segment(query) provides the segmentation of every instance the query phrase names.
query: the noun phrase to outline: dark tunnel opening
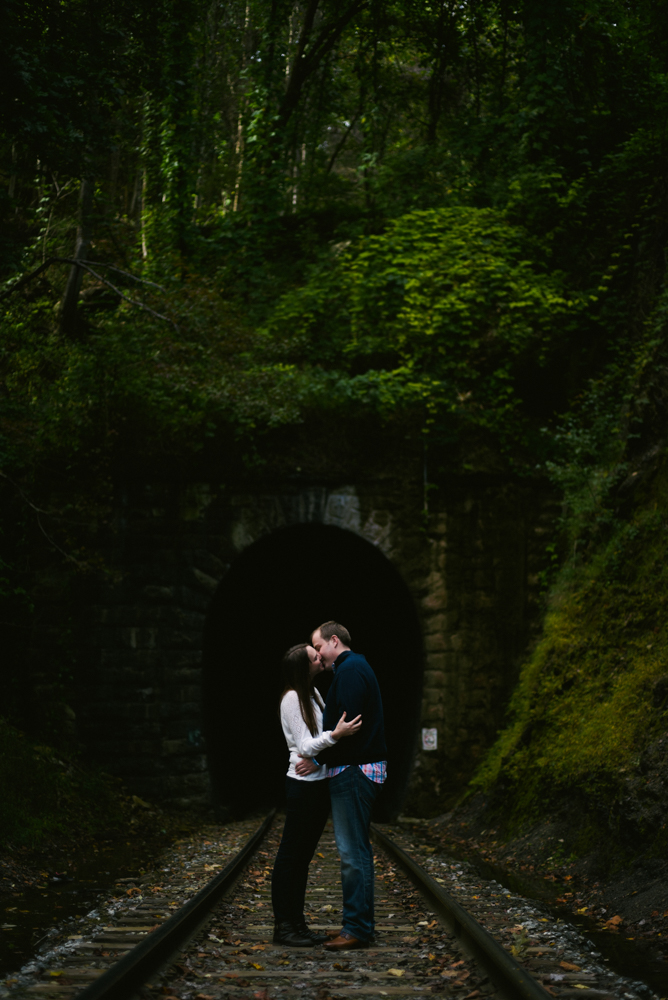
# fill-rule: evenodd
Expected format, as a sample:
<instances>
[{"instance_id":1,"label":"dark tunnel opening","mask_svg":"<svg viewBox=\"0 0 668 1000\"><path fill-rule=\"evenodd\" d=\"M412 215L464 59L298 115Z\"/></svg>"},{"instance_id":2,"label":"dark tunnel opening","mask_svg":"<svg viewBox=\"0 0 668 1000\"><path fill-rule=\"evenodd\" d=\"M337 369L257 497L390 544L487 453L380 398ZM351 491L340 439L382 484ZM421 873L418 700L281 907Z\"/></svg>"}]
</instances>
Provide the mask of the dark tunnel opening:
<instances>
[{"instance_id":1,"label":"dark tunnel opening","mask_svg":"<svg viewBox=\"0 0 668 1000\"><path fill-rule=\"evenodd\" d=\"M206 622L203 673L204 704L203 709L207 751L215 805L221 814L241 815L282 801L288 757L277 711L282 688L280 662L287 647L308 639L311 630L327 619L338 620L350 630L353 648L367 657L379 680L383 699L388 750L388 777L376 806L376 819L389 819L399 811L410 773L419 723L423 667L422 639L417 616L409 591L393 565L375 546L351 532L332 526L302 525L280 529L250 546L235 560L215 595ZM322 673L318 685L324 695L332 676Z\"/></svg>"}]
</instances>

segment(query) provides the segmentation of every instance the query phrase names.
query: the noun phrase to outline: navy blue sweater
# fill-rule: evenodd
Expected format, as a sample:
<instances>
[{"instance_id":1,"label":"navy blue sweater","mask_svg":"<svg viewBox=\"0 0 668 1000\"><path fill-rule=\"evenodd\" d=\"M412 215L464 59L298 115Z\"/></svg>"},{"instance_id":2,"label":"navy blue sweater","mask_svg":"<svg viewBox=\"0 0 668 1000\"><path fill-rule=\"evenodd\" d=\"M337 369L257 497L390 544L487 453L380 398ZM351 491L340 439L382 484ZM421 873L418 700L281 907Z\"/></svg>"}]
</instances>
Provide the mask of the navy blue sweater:
<instances>
[{"instance_id":1,"label":"navy blue sweater","mask_svg":"<svg viewBox=\"0 0 668 1000\"><path fill-rule=\"evenodd\" d=\"M357 715L362 714L362 727L355 735L339 739L335 745L319 752L317 758L319 763L332 767L345 764L362 764L387 760L387 751L384 733L383 709L379 686L375 675L365 657L347 649L340 654L335 662L334 678L327 696L323 721L323 730L334 730L343 712L347 712L346 721L352 721Z\"/></svg>"}]
</instances>

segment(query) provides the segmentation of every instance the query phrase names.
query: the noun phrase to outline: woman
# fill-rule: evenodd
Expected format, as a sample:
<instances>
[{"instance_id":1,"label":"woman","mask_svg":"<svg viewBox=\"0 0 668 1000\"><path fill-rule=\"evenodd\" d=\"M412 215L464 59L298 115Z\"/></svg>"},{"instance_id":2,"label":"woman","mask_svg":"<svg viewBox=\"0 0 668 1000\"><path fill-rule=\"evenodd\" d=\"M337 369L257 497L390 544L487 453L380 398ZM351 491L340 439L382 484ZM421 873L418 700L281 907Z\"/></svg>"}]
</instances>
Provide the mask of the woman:
<instances>
[{"instance_id":1,"label":"woman","mask_svg":"<svg viewBox=\"0 0 668 1000\"><path fill-rule=\"evenodd\" d=\"M323 669L319 655L312 646L302 643L289 649L282 660L286 686L280 702L280 717L290 756L286 782L286 821L272 876L272 902L275 920L274 943L305 948L324 942L327 937L316 934L308 928L304 916L305 893L309 866L329 814L330 805L325 765L302 777L296 774L295 767L302 756L311 757L341 738L356 733L361 725L361 715L350 722L345 721L345 712L333 731L322 732L322 713L324 705L313 684L314 679Z\"/></svg>"}]
</instances>

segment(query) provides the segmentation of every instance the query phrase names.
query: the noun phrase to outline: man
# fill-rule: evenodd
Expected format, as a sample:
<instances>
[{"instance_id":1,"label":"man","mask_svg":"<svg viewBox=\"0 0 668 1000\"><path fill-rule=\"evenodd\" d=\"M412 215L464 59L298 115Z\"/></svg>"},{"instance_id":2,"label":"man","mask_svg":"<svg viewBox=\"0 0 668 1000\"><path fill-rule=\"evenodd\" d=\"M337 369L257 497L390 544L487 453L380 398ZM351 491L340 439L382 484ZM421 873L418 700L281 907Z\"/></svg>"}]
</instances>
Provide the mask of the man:
<instances>
[{"instance_id":1,"label":"man","mask_svg":"<svg viewBox=\"0 0 668 1000\"><path fill-rule=\"evenodd\" d=\"M358 733L318 753L317 765L327 764L335 839L340 856L343 899L343 926L338 936L323 946L330 951L367 947L374 936L374 865L369 833L372 805L386 776L386 748L381 696L376 676L364 657L351 651L351 635L341 624L329 620L312 633L311 641L325 668L334 670L334 677L328 694L323 721L323 729L333 729L345 711L350 720L361 714L362 726ZM312 763L306 759L296 767L299 773L308 773Z\"/></svg>"}]
</instances>

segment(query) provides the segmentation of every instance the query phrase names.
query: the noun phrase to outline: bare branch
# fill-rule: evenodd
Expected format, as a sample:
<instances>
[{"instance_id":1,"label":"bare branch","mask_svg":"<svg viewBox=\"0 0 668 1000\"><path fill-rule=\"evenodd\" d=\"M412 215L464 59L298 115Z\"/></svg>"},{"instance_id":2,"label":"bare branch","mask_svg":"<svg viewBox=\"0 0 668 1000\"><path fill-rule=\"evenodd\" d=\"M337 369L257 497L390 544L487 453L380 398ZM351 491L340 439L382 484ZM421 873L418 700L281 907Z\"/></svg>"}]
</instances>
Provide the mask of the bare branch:
<instances>
[{"instance_id":1,"label":"bare branch","mask_svg":"<svg viewBox=\"0 0 668 1000\"><path fill-rule=\"evenodd\" d=\"M36 513L36 520L40 530L46 539L66 560L75 564L80 568L87 568L85 563L63 549L48 533L43 526L40 515L53 516L53 514L58 512L50 512L42 509L35 505L17 483L9 476L0 469L0 476L11 484L25 503Z\"/></svg>"},{"instance_id":2,"label":"bare branch","mask_svg":"<svg viewBox=\"0 0 668 1000\"><path fill-rule=\"evenodd\" d=\"M126 302L147 312L154 317L164 321L170 323L177 332L179 327L175 322L164 315L158 313L143 303L133 299L127 296L114 285L95 271L85 262L78 260L71 262L86 270L104 284L110 288Z\"/></svg>"},{"instance_id":3,"label":"bare branch","mask_svg":"<svg viewBox=\"0 0 668 1000\"><path fill-rule=\"evenodd\" d=\"M79 192L77 218L77 227L75 245L73 257L75 261L81 261L87 259L92 240L92 219L91 214L93 202L94 182L89 172L85 172L81 178ZM73 264L70 269L59 310L59 323L61 334L75 334L78 321L78 313L77 309L84 273L81 268Z\"/></svg>"},{"instance_id":4,"label":"bare branch","mask_svg":"<svg viewBox=\"0 0 668 1000\"><path fill-rule=\"evenodd\" d=\"M343 148L358 119L360 114L358 111L353 118L337 144L330 158L326 171L327 175L330 173L339 154Z\"/></svg>"},{"instance_id":5,"label":"bare branch","mask_svg":"<svg viewBox=\"0 0 668 1000\"><path fill-rule=\"evenodd\" d=\"M48 533L41 522L40 514L39 511L36 515L37 524L48 543L54 547L65 559L66 561L74 563L78 568L87 568L85 563L78 559L74 556L67 552L60 546L55 541Z\"/></svg>"},{"instance_id":6,"label":"bare branch","mask_svg":"<svg viewBox=\"0 0 668 1000\"><path fill-rule=\"evenodd\" d=\"M141 278L110 264L98 262L88 262L91 266L98 267L104 267L122 275L134 281L156 288L164 293L167 290L162 286L154 282L147 279Z\"/></svg>"},{"instance_id":7,"label":"bare branch","mask_svg":"<svg viewBox=\"0 0 668 1000\"><path fill-rule=\"evenodd\" d=\"M157 312L146 305L125 295L119 288L96 272L89 264L80 259L61 257L50 257L34 271L24 276L0 294L0 300L8 296L19 289L32 280L54 263L63 263L72 265L87 271L104 284L110 288L121 298L128 303L145 311L154 317L169 323L178 331L178 325L166 316ZM109 264L101 263L95 263L95 267L106 267L135 281L158 289L164 292L164 288L151 281L138 277Z\"/></svg>"},{"instance_id":8,"label":"bare branch","mask_svg":"<svg viewBox=\"0 0 668 1000\"><path fill-rule=\"evenodd\" d=\"M293 63L287 88L279 110L278 117L283 127L289 120L296 107L306 80L317 68L328 53L334 46L349 23L366 4L368 0L354 0L338 19L326 23L306 52L306 47L311 35L315 15L318 5L318 0L312 0L306 13L295 59Z\"/></svg>"},{"instance_id":9,"label":"bare branch","mask_svg":"<svg viewBox=\"0 0 668 1000\"><path fill-rule=\"evenodd\" d=\"M8 296L35 278L53 263L60 260L59 258L49 258L30 274L24 276L7 289L0 294L0 300ZM67 259L66 263L71 263L71 259Z\"/></svg>"},{"instance_id":10,"label":"bare branch","mask_svg":"<svg viewBox=\"0 0 668 1000\"><path fill-rule=\"evenodd\" d=\"M19 494L24 501L38 514L42 514L49 515L53 513L39 508L34 504L32 502L18 484L9 476L0 469L0 477L1 477L9 482Z\"/></svg>"}]
</instances>

